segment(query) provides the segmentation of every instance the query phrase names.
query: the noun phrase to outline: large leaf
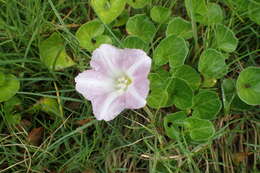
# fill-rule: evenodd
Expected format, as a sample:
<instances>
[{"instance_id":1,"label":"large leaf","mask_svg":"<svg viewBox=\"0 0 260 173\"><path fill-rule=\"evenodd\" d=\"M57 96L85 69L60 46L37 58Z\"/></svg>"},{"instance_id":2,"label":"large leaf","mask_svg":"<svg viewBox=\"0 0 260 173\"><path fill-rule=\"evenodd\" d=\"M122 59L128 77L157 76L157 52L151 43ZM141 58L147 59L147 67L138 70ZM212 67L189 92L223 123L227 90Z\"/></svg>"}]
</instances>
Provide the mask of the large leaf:
<instances>
[{"instance_id":1,"label":"large leaf","mask_svg":"<svg viewBox=\"0 0 260 173\"><path fill-rule=\"evenodd\" d=\"M190 22L183 19L184 18L178 17L174 17L169 23L167 27L166 34L168 36L173 34L184 38L187 39L191 38L193 35L192 26Z\"/></svg>"},{"instance_id":2,"label":"large leaf","mask_svg":"<svg viewBox=\"0 0 260 173\"><path fill-rule=\"evenodd\" d=\"M220 112L222 105L220 100L216 92L212 91L202 90L193 98L193 105L192 107L193 111L192 116L194 117L198 117L198 118L211 120L216 118L216 115Z\"/></svg>"},{"instance_id":3,"label":"large leaf","mask_svg":"<svg viewBox=\"0 0 260 173\"><path fill-rule=\"evenodd\" d=\"M215 38L217 46L220 49L227 52L232 52L236 50L238 44L238 40L232 30L225 26L221 24L218 24L216 28L216 34Z\"/></svg>"},{"instance_id":4,"label":"large leaf","mask_svg":"<svg viewBox=\"0 0 260 173\"><path fill-rule=\"evenodd\" d=\"M41 60L46 67L51 70L60 70L71 66L75 64L73 60L67 55L65 48L64 41L61 36L57 33L55 32L47 39L41 42L39 46L40 56Z\"/></svg>"},{"instance_id":5,"label":"large leaf","mask_svg":"<svg viewBox=\"0 0 260 173\"><path fill-rule=\"evenodd\" d=\"M228 67L225 62L225 58L226 59L224 55L214 49L208 49L204 51L200 57L199 61L198 70L205 76L209 78L214 78L218 79L221 78L227 73Z\"/></svg>"},{"instance_id":6,"label":"large leaf","mask_svg":"<svg viewBox=\"0 0 260 173\"><path fill-rule=\"evenodd\" d=\"M210 140L210 138L212 138L215 133L215 129L214 126L211 121L197 118L192 117L185 119L185 125L188 130L190 134L191 139L198 142L201 142Z\"/></svg>"},{"instance_id":7,"label":"large leaf","mask_svg":"<svg viewBox=\"0 0 260 173\"><path fill-rule=\"evenodd\" d=\"M111 44L112 42L112 41L109 36L103 35L102 35L105 29L102 23L101 22L97 20L93 20L84 24L77 30L76 35L77 39L79 40L80 46L88 50L88 51L92 51L99 47L100 45L104 43L108 43Z\"/></svg>"},{"instance_id":8,"label":"large leaf","mask_svg":"<svg viewBox=\"0 0 260 173\"><path fill-rule=\"evenodd\" d=\"M153 6L153 7L150 12L150 17L151 15L152 20L158 23L166 23L168 20L171 14L171 10L168 8L167 8L160 6Z\"/></svg>"},{"instance_id":9,"label":"large leaf","mask_svg":"<svg viewBox=\"0 0 260 173\"><path fill-rule=\"evenodd\" d=\"M175 68L176 67L183 65L187 56L189 50L187 44L184 39L175 35L171 35L160 42L160 43L157 47L154 52L153 59L154 57L154 63L159 66L162 65L163 65L169 62L171 67Z\"/></svg>"},{"instance_id":10,"label":"large leaf","mask_svg":"<svg viewBox=\"0 0 260 173\"><path fill-rule=\"evenodd\" d=\"M237 81L236 86L238 94L239 97L246 103L250 105L259 105L260 103L260 68L258 67L249 67L245 69L240 73L240 74Z\"/></svg>"},{"instance_id":11,"label":"large leaf","mask_svg":"<svg viewBox=\"0 0 260 173\"><path fill-rule=\"evenodd\" d=\"M179 128L184 127L184 120L187 118L186 113L185 111L179 111L181 112L176 112L168 115L164 117L164 128L166 132L166 135L173 139L174 139L178 140L179 138L180 133Z\"/></svg>"},{"instance_id":12,"label":"large leaf","mask_svg":"<svg viewBox=\"0 0 260 173\"><path fill-rule=\"evenodd\" d=\"M6 101L13 97L16 94L20 87L20 83L19 81L14 75L10 74L4 74L1 72L0 71L0 76L2 76L0 87L0 102Z\"/></svg>"},{"instance_id":13,"label":"large leaf","mask_svg":"<svg viewBox=\"0 0 260 173\"><path fill-rule=\"evenodd\" d=\"M100 19L106 24L108 24L115 20L123 11L125 7L126 1L127 0L91 0L91 4L94 10L97 14Z\"/></svg>"},{"instance_id":14,"label":"large leaf","mask_svg":"<svg viewBox=\"0 0 260 173\"><path fill-rule=\"evenodd\" d=\"M183 65L181 66L173 69L173 73L174 77L179 78L183 80L188 83L190 87L194 90L198 89L201 83L201 79L199 74L195 69L188 65Z\"/></svg>"},{"instance_id":15,"label":"large leaf","mask_svg":"<svg viewBox=\"0 0 260 173\"><path fill-rule=\"evenodd\" d=\"M126 29L129 34L132 35L136 36L140 38L144 41L149 43L150 42L151 42L156 31L156 29L154 25L146 15L142 14L137 14L129 19L126 25Z\"/></svg>"}]
</instances>

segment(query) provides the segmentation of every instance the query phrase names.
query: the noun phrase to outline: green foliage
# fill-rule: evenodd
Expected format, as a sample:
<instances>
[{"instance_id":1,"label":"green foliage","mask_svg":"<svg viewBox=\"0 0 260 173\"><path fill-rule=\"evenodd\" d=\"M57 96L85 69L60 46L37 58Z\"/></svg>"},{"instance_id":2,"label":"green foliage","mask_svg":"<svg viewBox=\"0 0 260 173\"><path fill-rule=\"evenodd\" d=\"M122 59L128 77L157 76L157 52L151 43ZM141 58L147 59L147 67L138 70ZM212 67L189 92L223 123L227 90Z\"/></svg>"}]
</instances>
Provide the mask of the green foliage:
<instances>
[{"instance_id":1,"label":"green foliage","mask_svg":"<svg viewBox=\"0 0 260 173\"><path fill-rule=\"evenodd\" d=\"M192 107L193 111L192 116L197 118L210 120L215 119L217 115L220 111L222 106L221 102L216 92L212 91L205 90L201 90L198 94L194 96L193 101L193 105Z\"/></svg>"},{"instance_id":2,"label":"green foliage","mask_svg":"<svg viewBox=\"0 0 260 173\"><path fill-rule=\"evenodd\" d=\"M65 47L64 41L62 37L57 33L55 31L50 37L45 40L40 42L39 48L40 56L42 63L50 70L61 70L72 66L75 64L74 62L69 56L66 52Z\"/></svg>"},{"instance_id":3,"label":"green foliage","mask_svg":"<svg viewBox=\"0 0 260 173\"><path fill-rule=\"evenodd\" d=\"M129 16L128 11L124 10L121 14L115 21L113 26L115 27L119 27L125 25L127 22L129 18Z\"/></svg>"},{"instance_id":4,"label":"green foliage","mask_svg":"<svg viewBox=\"0 0 260 173\"><path fill-rule=\"evenodd\" d=\"M169 35L171 36L167 37L161 41L159 45L156 48L153 55L154 63L158 66L163 65L169 62L170 66L173 68L183 65L188 54L189 48L188 50L188 46L184 39L175 35Z\"/></svg>"},{"instance_id":5,"label":"green foliage","mask_svg":"<svg viewBox=\"0 0 260 173\"><path fill-rule=\"evenodd\" d=\"M239 98L242 100L246 103L250 105L260 105L260 68L258 67L249 67L245 69L244 69L239 75L236 85L237 90Z\"/></svg>"},{"instance_id":6,"label":"green foliage","mask_svg":"<svg viewBox=\"0 0 260 173\"><path fill-rule=\"evenodd\" d=\"M250 19L259 25L260 25L260 4L259 0L258 1L256 0L251 0L253 1L249 1L248 10L248 14Z\"/></svg>"},{"instance_id":7,"label":"green foliage","mask_svg":"<svg viewBox=\"0 0 260 173\"><path fill-rule=\"evenodd\" d=\"M168 20L171 14L171 10L168 8L167 8L160 6L155 6L151 9L150 13L150 17L151 15L152 20L158 23L166 23Z\"/></svg>"},{"instance_id":8,"label":"green foliage","mask_svg":"<svg viewBox=\"0 0 260 173\"><path fill-rule=\"evenodd\" d=\"M92 20L94 21L90 21L84 24L77 30L76 35L77 39L79 40L80 46L88 50L88 51L92 51L99 47L101 44L105 43L112 44L112 41L110 37L106 35L101 35L103 34L105 29L103 25L100 21L96 20Z\"/></svg>"},{"instance_id":9,"label":"green foliage","mask_svg":"<svg viewBox=\"0 0 260 173\"><path fill-rule=\"evenodd\" d=\"M214 49L206 49L201 55L199 61L198 70L205 76L209 78L213 78L217 79L221 78L227 73L228 67L225 62L225 56L221 53Z\"/></svg>"},{"instance_id":10,"label":"green foliage","mask_svg":"<svg viewBox=\"0 0 260 173\"><path fill-rule=\"evenodd\" d=\"M201 142L210 140L210 138L212 138L215 133L215 129L214 126L211 121L197 118L192 117L185 119L185 125L188 130L188 131L190 135L191 139L197 142Z\"/></svg>"},{"instance_id":11,"label":"green foliage","mask_svg":"<svg viewBox=\"0 0 260 173\"><path fill-rule=\"evenodd\" d=\"M192 26L190 22L183 19L184 18L178 17L174 17L169 23L167 27L166 34L168 36L172 34L174 34L178 36L182 37L186 39L192 38L193 35Z\"/></svg>"},{"instance_id":12,"label":"green foliage","mask_svg":"<svg viewBox=\"0 0 260 173\"><path fill-rule=\"evenodd\" d=\"M177 112L173 113L172 113L165 116L164 119L164 128L167 136L173 139L178 140L179 140L180 136L180 132L179 128L185 127L184 126L185 120L187 117L186 112L182 111Z\"/></svg>"},{"instance_id":13,"label":"green foliage","mask_svg":"<svg viewBox=\"0 0 260 173\"><path fill-rule=\"evenodd\" d=\"M221 88L222 92L222 97L223 103L225 114L228 114L230 110L231 104L235 97L236 96L235 83L233 79L224 79L222 82Z\"/></svg>"},{"instance_id":14,"label":"green foliage","mask_svg":"<svg viewBox=\"0 0 260 173\"><path fill-rule=\"evenodd\" d=\"M174 76L174 77L179 78L183 80L188 83L190 87L194 90L197 90L199 87L201 83L201 79L199 74L195 69L188 65L182 65L182 66L175 68L171 71L174 71L172 72Z\"/></svg>"},{"instance_id":15,"label":"green foliage","mask_svg":"<svg viewBox=\"0 0 260 173\"><path fill-rule=\"evenodd\" d=\"M232 52L236 50L238 44L238 40L232 30L225 26L221 24L218 24L216 28L216 34L215 38L217 46L220 49L227 52Z\"/></svg>"},{"instance_id":16,"label":"green foliage","mask_svg":"<svg viewBox=\"0 0 260 173\"><path fill-rule=\"evenodd\" d=\"M132 48L146 50L148 49L148 44L144 41L138 37L134 36L128 36L124 39L123 44L125 48Z\"/></svg>"},{"instance_id":17,"label":"green foliage","mask_svg":"<svg viewBox=\"0 0 260 173\"><path fill-rule=\"evenodd\" d=\"M137 9L142 8L144 8L147 4L151 3L151 0L127 0L127 3L132 7Z\"/></svg>"},{"instance_id":18,"label":"green foliage","mask_svg":"<svg viewBox=\"0 0 260 173\"><path fill-rule=\"evenodd\" d=\"M107 0L91 0L91 3L94 10L100 19L106 24L108 24L115 20L123 11L125 7L126 1L127 0L111 0L113 1Z\"/></svg>"},{"instance_id":19,"label":"green foliage","mask_svg":"<svg viewBox=\"0 0 260 173\"><path fill-rule=\"evenodd\" d=\"M166 106L167 104L168 98L168 94L167 90L166 90L162 88L157 88L153 90L152 91L150 95L149 95L147 99L147 103L151 108L155 108L158 109Z\"/></svg>"},{"instance_id":20,"label":"green foliage","mask_svg":"<svg viewBox=\"0 0 260 173\"><path fill-rule=\"evenodd\" d=\"M156 29L154 25L146 15L142 14L137 14L136 16L130 17L126 25L126 29L128 33L128 34L136 36L140 38L144 41L149 43L150 42L151 42L153 38L156 31Z\"/></svg>"},{"instance_id":21,"label":"green foliage","mask_svg":"<svg viewBox=\"0 0 260 173\"><path fill-rule=\"evenodd\" d=\"M10 74L5 74L1 72L0 73L1 79L0 92L1 90L0 95L0 102L3 102L9 100L11 98L16 94L20 87L20 83L19 81L14 75Z\"/></svg>"}]
</instances>

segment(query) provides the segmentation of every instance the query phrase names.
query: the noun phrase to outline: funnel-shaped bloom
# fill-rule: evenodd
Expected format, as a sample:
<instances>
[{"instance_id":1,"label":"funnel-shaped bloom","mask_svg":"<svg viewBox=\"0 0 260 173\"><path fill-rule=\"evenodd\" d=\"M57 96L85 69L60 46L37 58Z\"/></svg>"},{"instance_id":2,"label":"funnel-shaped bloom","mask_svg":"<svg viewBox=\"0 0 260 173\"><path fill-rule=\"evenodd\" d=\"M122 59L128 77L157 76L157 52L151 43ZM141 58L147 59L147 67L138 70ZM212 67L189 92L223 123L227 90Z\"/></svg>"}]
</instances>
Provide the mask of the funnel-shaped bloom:
<instances>
[{"instance_id":1,"label":"funnel-shaped bloom","mask_svg":"<svg viewBox=\"0 0 260 173\"><path fill-rule=\"evenodd\" d=\"M108 44L103 44L94 51L90 62L91 70L87 70L81 73L75 78L76 84L76 90L80 93L87 99L91 101L95 117L99 120L109 121L113 119L121 112L125 109L136 109L144 107L146 104L146 100L149 90L149 81L147 77L151 67L151 60L144 51L137 49L120 49Z\"/></svg>"}]
</instances>

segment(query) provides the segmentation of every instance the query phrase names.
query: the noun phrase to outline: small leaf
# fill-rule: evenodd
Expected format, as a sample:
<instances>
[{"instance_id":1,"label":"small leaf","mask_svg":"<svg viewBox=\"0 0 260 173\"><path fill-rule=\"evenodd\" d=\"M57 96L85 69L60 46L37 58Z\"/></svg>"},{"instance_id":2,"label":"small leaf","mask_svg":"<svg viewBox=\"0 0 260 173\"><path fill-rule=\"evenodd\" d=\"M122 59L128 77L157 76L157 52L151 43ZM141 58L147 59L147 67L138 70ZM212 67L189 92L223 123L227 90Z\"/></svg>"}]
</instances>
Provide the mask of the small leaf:
<instances>
[{"instance_id":1,"label":"small leaf","mask_svg":"<svg viewBox=\"0 0 260 173\"><path fill-rule=\"evenodd\" d=\"M10 74L1 74L5 76L2 79L3 85L0 86L0 102L3 102L8 100L14 96L18 91L20 87L20 83L19 81L14 75Z\"/></svg>"},{"instance_id":2,"label":"small leaf","mask_svg":"<svg viewBox=\"0 0 260 173\"><path fill-rule=\"evenodd\" d=\"M246 103L250 105L260 105L260 68L258 67L249 67L245 69L244 69L239 75L236 85L237 90L239 98L242 100Z\"/></svg>"},{"instance_id":3,"label":"small leaf","mask_svg":"<svg viewBox=\"0 0 260 173\"><path fill-rule=\"evenodd\" d=\"M6 114L5 117L7 122L12 125L16 125L20 123L21 119L21 115L19 114Z\"/></svg>"},{"instance_id":4,"label":"small leaf","mask_svg":"<svg viewBox=\"0 0 260 173\"><path fill-rule=\"evenodd\" d=\"M173 73L174 77L181 79L188 83L190 87L194 90L198 89L201 83L201 79L199 74L195 69L188 65L183 65L179 67L178 67L174 69L173 68Z\"/></svg>"},{"instance_id":5,"label":"small leaf","mask_svg":"<svg viewBox=\"0 0 260 173\"><path fill-rule=\"evenodd\" d=\"M184 38L187 39L191 38L193 35L192 27L191 23L187 21L180 17L174 17L169 23L167 27L166 34L168 36L173 34Z\"/></svg>"},{"instance_id":6,"label":"small leaf","mask_svg":"<svg viewBox=\"0 0 260 173\"><path fill-rule=\"evenodd\" d=\"M234 80L230 79L224 79L222 82L221 88L222 90L222 96L224 108L225 114L228 114L229 113L231 104L233 100L236 95L235 88L235 84Z\"/></svg>"},{"instance_id":7,"label":"small leaf","mask_svg":"<svg viewBox=\"0 0 260 173\"><path fill-rule=\"evenodd\" d=\"M47 97L43 97L39 102L34 105L32 109L35 111L40 110L54 117L61 117L62 115L59 108L59 105L56 99Z\"/></svg>"},{"instance_id":8,"label":"small leaf","mask_svg":"<svg viewBox=\"0 0 260 173\"><path fill-rule=\"evenodd\" d=\"M153 6L153 7L150 12L150 17L151 15L152 20L158 23L166 23L168 20L171 14L171 10L168 8L167 8L160 6Z\"/></svg>"},{"instance_id":9,"label":"small leaf","mask_svg":"<svg viewBox=\"0 0 260 173\"><path fill-rule=\"evenodd\" d=\"M225 58L226 59L224 55L214 49L208 49L204 51L200 57L199 61L198 70L205 76L209 78L213 78L218 79L224 76L227 72L228 68L225 62Z\"/></svg>"},{"instance_id":10,"label":"small leaf","mask_svg":"<svg viewBox=\"0 0 260 173\"><path fill-rule=\"evenodd\" d=\"M254 0L255 1L251 0L253 1L248 1L250 2L248 6L248 15L250 19L259 25L260 25L260 1Z\"/></svg>"},{"instance_id":11,"label":"small leaf","mask_svg":"<svg viewBox=\"0 0 260 173\"><path fill-rule=\"evenodd\" d=\"M138 37L134 36L128 36L124 39L123 44L125 48L132 48L146 50L148 49L148 44Z\"/></svg>"},{"instance_id":12,"label":"small leaf","mask_svg":"<svg viewBox=\"0 0 260 173\"><path fill-rule=\"evenodd\" d=\"M132 35L136 36L140 38L144 41L149 43L150 42L151 42L156 31L156 29L154 25L149 19L146 15L142 14L137 14L136 16L130 17L126 25L126 29L129 34Z\"/></svg>"},{"instance_id":13,"label":"small leaf","mask_svg":"<svg viewBox=\"0 0 260 173\"><path fill-rule=\"evenodd\" d=\"M49 38L45 40L40 43L39 48L41 60L46 67L50 70L61 70L65 68L69 67L75 64L71 58L67 55L65 48L64 41L61 36L57 33L53 33Z\"/></svg>"},{"instance_id":14,"label":"small leaf","mask_svg":"<svg viewBox=\"0 0 260 173\"><path fill-rule=\"evenodd\" d=\"M152 91L150 95L148 96L147 100L147 104L152 108L158 109L166 106L166 104L168 100L168 94L166 90L162 88L157 88L157 89Z\"/></svg>"},{"instance_id":15,"label":"small leaf","mask_svg":"<svg viewBox=\"0 0 260 173\"><path fill-rule=\"evenodd\" d=\"M108 24L115 20L123 11L125 7L126 1L127 0L91 0L91 4L94 10L100 19L106 24Z\"/></svg>"},{"instance_id":16,"label":"small leaf","mask_svg":"<svg viewBox=\"0 0 260 173\"><path fill-rule=\"evenodd\" d=\"M212 91L205 90L201 90L193 99L193 105L192 107L193 111L192 116L195 117L202 119L206 119L210 120L215 119L217 114L220 112L222 105L220 100L216 92Z\"/></svg>"},{"instance_id":17,"label":"small leaf","mask_svg":"<svg viewBox=\"0 0 260 173\"><path fill-rule=\"evenodd\" d=\"M40 128L33 128L31 132L29 134L27 138L27 141L31 144L36 146L40 145L43 134L44 128L42 127L38 127Z\"/></svg>"},{"instance_id":18,"label":"small leaf","mask_svg":"<svg viewBox=\"0 0 260 173\"><path fill-rule=\"evenodd\" d=\"M7 113L11 113L16 106L21 105L21 100L17 97L15 96L11 98L4 103L4 111Z\"/></svg>"},{"instance_id":19,"label":"small leaf","mask_svg":"<svg viewBox=\"0 0 260 173\"><path fill-rule=\"evenodd\" d=\"M215 133L215 129L214 126L211 121L197 118L191 117L185 120L186 124L185 122L186 127L188 130L190 134L191 139L198 142L207 141L211 139Z\"/></svg>"},{"instance_id":20,"label":"small leaf","mask_svg":"<svg viewBox=\"0 0 260 173\"><path fill-rule=\"evenodd\" d=\"M227 52L232 52L236 50L238 44L238 40L232 30L231 30L227 27L221 24L218 24L216 28L216 34L215 38L217 46L220 49Z\"/></svg>"},{"instance_id":21,"label":"small leaf","mask_svg":"<svg viewBox=\"0 0 260 173\"><path fill-rule=\"evenodd\" d=\"M184 80L176 78L172 78L171 82L168 88L167 89L169 96L167 106L172 106L170 105L175 104L176 107L182 110L186 110L190 108L192 105L193 91L191 88Z\"/></svg>"},{"instance_id":22,"label":"small leaf","mask_svg":"<svg viewBox=\"0 0 260 173\"><path fill-rule=\"evenodd\" d=\"M223 12L221 8L218 4L214 3L208 3L207 7L207 11L205 15L201 16L201 18L198 18L198 21L203 24L207 25L211 25L215 24L220 23L223 21L224 17Z\"/></svg>"},{"instance_id":23,"label":"small leaf","mask_svg":"<svg viewBox=\"0 0 260 173\"><path fill-rule=\"evenodd\" d=\"M163 65L169 62L172 69L173 68L183 65L188 54L188 47L184 39L175 35L170 35L172 36L167 37L161 41L159 45L156 48L154 52L153 58L156 65L161 66L159 65Z\"/></svg>"},{"instance_id":24,"label":"small leaf","mask_svg":"<svg viewBox=\"0 0 260 173\"><path fill-rule=\"evenodd\" d=\"M152 1L150 0L127 0L127 3L132 7L138 9L139 8L143 8Z\"/></svg>"},{"instance_id":25,"label":"small leaf","mask_svg":"<svg viewBox=\"0 0 260 173\"><path fill-rule=\"evenodd\" d=\"M166 132L166 135L171 138L174 139L178 140L179 138L180 133L179 128L184 126L184 121L187 117L185 112L183 111L179 111L181 112L176 112L168 115L164 117L164 128Z\"/></svg>"},{"instance_id":26,"label":"small leaf","mask_svg":"<svg viewBox=\"0 0 260 173\"><path fill-rule=\"evenodd\" d=\"M106 43L111 44L112 42L112 41L109 36L105 35L102 35L105 29L102 23L97 20L93 20L84 24L77 30L76 35L77 39L79 40L80 46L88 50L88 51L92 51L99 47L101 44Z\"/></svg>"}]
</instances>

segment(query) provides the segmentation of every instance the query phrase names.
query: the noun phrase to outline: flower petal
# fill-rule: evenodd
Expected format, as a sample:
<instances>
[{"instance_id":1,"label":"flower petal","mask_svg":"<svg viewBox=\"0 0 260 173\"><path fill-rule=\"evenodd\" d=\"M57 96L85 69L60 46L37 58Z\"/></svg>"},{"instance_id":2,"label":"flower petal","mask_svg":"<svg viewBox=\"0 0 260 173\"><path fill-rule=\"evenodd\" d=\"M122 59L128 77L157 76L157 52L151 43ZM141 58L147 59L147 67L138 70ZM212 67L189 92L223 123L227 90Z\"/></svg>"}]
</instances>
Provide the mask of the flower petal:
<instances>
[{"instance_id":1,"label":"flower petal","mask_svg":"<svg viewBox=\"0 0 260 173\"><path fill-rule=\"evenodd\" d=\"M76 90L83 95L86 99L90 100L94 99L98 96L103 95L112 91L113 91L114 88L113 81L109 78L103 74L99 72L92 70L86 70L78 75L75 79L76 85Z\"/></svg>"},{"instance_id":2,"label":"flower petal","mask_svg":"<svg viewBox=\"0 0 260 173\"><path fill-rule=\"evenodd\" d=\"M122 112L125 108L125 97L119 93L117 92L113 92L111 93L105 94L101 96L95 98L92 102L93 110L94 114L97 119L98 120L102 120L109 121L113 119Z\"/></svg>"},{"instance_id":3,"label":"flower petal","mask_svg":"<svg viewBox=\"0 0 260 173\"><path fill-rule=\"evenodd\" d=\"M118 63L119 62L121 61L121 57L122 49L120 49L108 44L103 44L93 52L91 61L90 62L90 63L91 66L94 70L99 71L110 76L114 76L121 72L120 67Z\"/></svg>"}]
</instances>

